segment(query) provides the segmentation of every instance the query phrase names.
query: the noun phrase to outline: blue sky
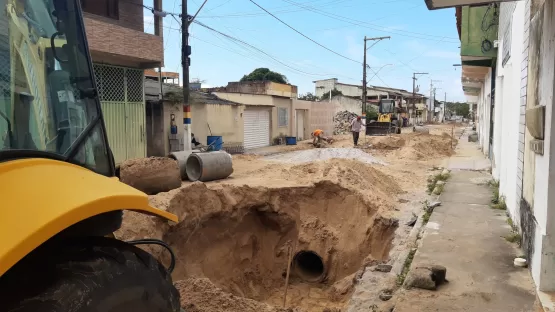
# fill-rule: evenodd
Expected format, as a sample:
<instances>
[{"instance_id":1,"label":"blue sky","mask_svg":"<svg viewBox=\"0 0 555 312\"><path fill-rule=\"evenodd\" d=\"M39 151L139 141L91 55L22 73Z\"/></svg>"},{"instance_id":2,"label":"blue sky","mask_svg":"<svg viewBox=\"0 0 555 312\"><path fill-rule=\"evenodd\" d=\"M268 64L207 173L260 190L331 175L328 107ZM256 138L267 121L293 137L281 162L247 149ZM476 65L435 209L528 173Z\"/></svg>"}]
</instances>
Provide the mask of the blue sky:
<instances>
[{"instance_id":1,"label":"blue sky","mask_svg":"<svg viewBox=\"0 0 555 312\"><path fill-rule=\"evenodd\" d=\"M384 86L412 90L412 72L427 72L431 74L419 77L420 92L429 94L430 79L442 81L434 83L440 100L447 91L447 101L464 101L460 80L460 68L451 65L460 63L459 46L454 9L428 11L423 0L254 0L260 5L307 36L343 56L363 62L363 37L391 36L390 40L380 41L368 51L368 63L378 75L368 70L369 85ZM328 51L303 37L278 21L247 0L209 0L196 20L219 31L248 43L266 53L247 47L196 24L190 27L192 52L190 73L192 78L198 78L205 81L204 86L224 86L230 81L236 81L257 67L266 67L286 75L290 83L299 86L299 93L314 92L314 79L338 78L341 83L362 84L362 65ZM181 72L180 59L181 36L178 23L169 14L164 20L165 70ZM163 11L181 13L181 0L163 0ZM145 9L145 31L153 32L152 13ZM188 0L189 14L195 13L203 0ZM146 0L145 5L150 6L153 2Z\"/></svg>"}]
</instances>

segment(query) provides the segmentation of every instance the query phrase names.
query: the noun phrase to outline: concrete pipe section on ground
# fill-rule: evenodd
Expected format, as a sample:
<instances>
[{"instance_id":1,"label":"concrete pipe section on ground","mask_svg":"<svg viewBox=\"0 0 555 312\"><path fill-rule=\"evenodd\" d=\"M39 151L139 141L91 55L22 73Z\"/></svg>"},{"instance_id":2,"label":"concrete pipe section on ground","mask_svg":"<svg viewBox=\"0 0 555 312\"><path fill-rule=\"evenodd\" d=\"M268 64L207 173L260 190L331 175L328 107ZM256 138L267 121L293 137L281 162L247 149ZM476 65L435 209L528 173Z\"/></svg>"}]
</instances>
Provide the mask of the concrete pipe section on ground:
<instances>
[{"instance_id":1,"label":"concrete pipe section on ground","mask_svg":"<svg viewBox=\"0 0 555 312\"><path fill-rule=\"evenodd\" d=\"M186 169L186 164L188 157L194 152L192 151L179 151L177 152L173 152L168 155L168 157L177 161L180 170L181 180L188 180Z\"/></svg>"},{"instance_id":2,"label":"concrete pipe section on ground","mask_svg":"<svg viewBox=\"0 0 555 312\"><path fill-rule=\"evenodd\" d=\"M213 151L215 152L197 153L193 153L188 156L186 163L186 175L190 181L200 181L204 182L228 178L233 173L232 156L228 153L224 151Z\"/></svg>"}]
</instances>

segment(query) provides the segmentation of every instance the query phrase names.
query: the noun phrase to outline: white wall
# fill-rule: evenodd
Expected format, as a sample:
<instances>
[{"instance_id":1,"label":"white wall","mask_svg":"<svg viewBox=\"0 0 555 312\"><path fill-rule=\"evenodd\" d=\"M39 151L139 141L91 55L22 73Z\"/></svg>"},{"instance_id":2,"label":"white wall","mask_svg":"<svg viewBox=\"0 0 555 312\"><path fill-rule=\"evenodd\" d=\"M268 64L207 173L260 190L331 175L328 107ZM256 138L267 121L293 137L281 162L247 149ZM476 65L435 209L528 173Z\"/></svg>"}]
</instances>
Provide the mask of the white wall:
<instances>
[{"instance_id":1,"label":"white wall","mask_svg":"<svg viewBox=\"0 0 555 312\"><path fill-rule=\"evenodd\" d=\"M486 76L479 95L477 105L479 123L477 129L479 136L479 142L483 153L487 156L489 152L489 145L490 117L491 109L489 100L487 95L491 95L491 84L492 74L491 68Z\"/></svg>"},{"instance_id":2,"label":"white wall","mask_svg":"<svg viewBox=\"0 0 555 312\"><path fill-rule=\"evenodd\" d=\"M348 97L339 95L334 97L333 96L331 103L334 104L335 108L335 112L346 111L360 115L362 114L362 104L361 100L355 99Z\"/></svg>"},{"instance_id":3,"label":"white wall","mask_svg":"<svg viewBox=\"0 0 555 312\"><path fill-rule=\"evenodd\" d=\"M500 195L504 196L508 210L514 223L518 226L520 225L520 214L517 196L518 143L519 134L520 100L521 67L522 55L522 46L524 31L524 20L525 2L520 2L501 3L501 15L499 37L500 43L499 47L496 88L496 115L494 149L495 162L492 172L495 178L500 181ZM510 46L510 57L504 66L503 61L502 52L506 43L504 37L505 29L510 28L511 33Z\"/></svg>"},{"instance_id":4,"label":"white wall","mask_svg":"<svg viewBox=\"0 0 555 312\"><path fill-rule=\"evenodd\" d=\"M315 93L314 93L317 97L321 97L325 92L329 93L330 90L334 89L336 85L337 79L333 78L331 79L315 81Z\"/></svg>"},{"instance_id":5,"label":"white wall","mask_svg":"<svg viewBox=\"0 0 555 312\"><path fill-rule=\"evenodd\" d=\"M541 35L540 58L540 68L538 80L538 104L545 107L545 128L544 155L535 154L535 170L534 215L537 221L536 237L542 236L542 242L535 246L533 262L541 264L533 267L533 277L539 285L540 290L549 291L555 291L555 268L553 255L554 247L550 238L555 232L554 226L555 206L555 183L549 183L555 180L555 146L550 143L555 134L555 127L552 126L555 118L553 111L555 72L555 4L551 1L546 1Z\"/></svg>"}]
</instances>

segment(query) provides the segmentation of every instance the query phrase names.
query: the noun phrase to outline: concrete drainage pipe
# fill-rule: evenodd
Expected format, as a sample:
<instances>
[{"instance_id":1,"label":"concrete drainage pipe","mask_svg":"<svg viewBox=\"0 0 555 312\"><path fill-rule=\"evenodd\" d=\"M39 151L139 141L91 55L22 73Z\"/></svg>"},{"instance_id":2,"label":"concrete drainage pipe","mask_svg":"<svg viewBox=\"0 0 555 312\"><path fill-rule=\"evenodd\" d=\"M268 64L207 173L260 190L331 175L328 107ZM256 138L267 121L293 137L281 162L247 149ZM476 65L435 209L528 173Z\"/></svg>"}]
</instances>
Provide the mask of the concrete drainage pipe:
<instances>
[{"instance_id":1,"label":"concrete drainage pipe","mask_svg":"<svg viewBox=\"0 0 555 312\"><path fill-rule=\"evenodd\" d=\"M192 151L179 151L177 152L173 152L168 155L168 157L177 161L180 169L181 180L183 180L183 181L188 179L186 171L186 162L188 158L192 153Z\"/></svg>"},{"instance_id":2,"label":"concrete drainage pipe","mask_svg":"<svg viewBox=\"0 0 555 312\"><path fill-rule=\"evenodd\" d=\"M186 172L187 176L190 181L200 181L204 182L227 178L233 173L232 160L231 155L224 151L213 151L215 152L199 153L193 153L187 158L186 165Z\"/></svg>"},{"instance_id":3,"label":"concrete drainage pipe","mask_svg":"<svg viewBox=\"0 0 555 312\"><path fill-rule=\"evenodd\" d=\"M320 282L324 279L325 275L325 266L323 260L317 253L313 251L304 250L296 253L293 259L293 265L295 273L302 279L308 282Z\"/></svg>"}]
</instances>

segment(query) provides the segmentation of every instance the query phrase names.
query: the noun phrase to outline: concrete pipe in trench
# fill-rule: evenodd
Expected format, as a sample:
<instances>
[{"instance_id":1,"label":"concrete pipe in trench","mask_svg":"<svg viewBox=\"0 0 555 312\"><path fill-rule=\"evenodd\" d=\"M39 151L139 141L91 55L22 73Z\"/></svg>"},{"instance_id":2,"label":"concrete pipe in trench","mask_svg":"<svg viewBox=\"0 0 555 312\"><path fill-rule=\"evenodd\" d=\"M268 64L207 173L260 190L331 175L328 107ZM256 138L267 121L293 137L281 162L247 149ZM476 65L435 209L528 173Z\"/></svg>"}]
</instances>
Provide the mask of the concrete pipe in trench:
<instances>
[{"instance_id":1,"label":"concrete pipe in trench","mask_svg":"<svg viewBox=\"0 0 555 312\"><path fill-rule=\"evenodd\" d=\"M301 250L295 254L293 260L293 264L294 272L302 279L308 282L314 282L314 283L323 281L325 277L326 268L323 261L322 257L313 251L307 250Z\"/></svg>"},{"instance_id":2,"label":"concrete pipe in trench","mask_svg":"<svg viewBox=\"0 0 555 312\"><path fill-rule=\"evenodd\" d=\"M200 181L204 182L227 178L233 173L232 160L231 155L224 151L213 151L215 152L195 153L190 154L186 162L186 172L187 176L190 181Z\"/></svg>"}]
</instances>

